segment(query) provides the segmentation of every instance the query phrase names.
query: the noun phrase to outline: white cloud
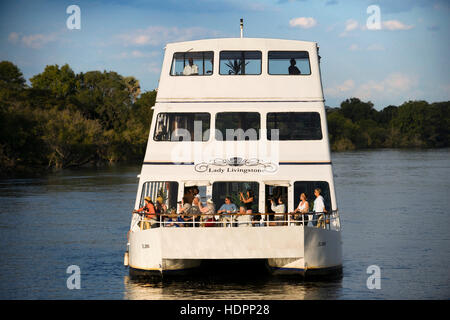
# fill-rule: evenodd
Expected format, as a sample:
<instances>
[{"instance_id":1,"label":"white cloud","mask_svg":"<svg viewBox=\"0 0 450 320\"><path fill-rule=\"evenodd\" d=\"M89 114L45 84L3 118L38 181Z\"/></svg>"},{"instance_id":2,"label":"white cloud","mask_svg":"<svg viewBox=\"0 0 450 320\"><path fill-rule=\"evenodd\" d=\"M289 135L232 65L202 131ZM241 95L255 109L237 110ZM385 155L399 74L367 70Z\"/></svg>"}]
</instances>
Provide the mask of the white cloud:
<instances>
[{"instance_id":1,"label":"white cloud","mask_svg":"<svg viewBox=\"0 0 450 320\"><path fill-rule=\"evenodd\" d=\"M155 62L151 62L153 63L146 64L146 68L148 72L155 74L159 74L161 71L161 65Z\"/></svg>"},{"instance_id":2,"label":"white cloud","mask_svg":"<svg viewBox=\"0 0 450 320\"><path fill-rule=\"evenodd\" d=\"M350 19L346 21L345 31L347 32L350 31L354 30L358 28L359 24L356 20Z\"/></svg>"},{"instance_id":3,"label":"white cloud","mask_svg":"<svg viewBox=\"0 0 450 320\"><path fill-rule=\"evenodd\" d=\"M345 30L338 36L343 37L347 36L348 33L355 30L359 28L362 29L363 29L358 22L358 21L351 19L350 19L345 22Z\"/></svg>"},{"instance_id":4,"label":"white cloud","mask_svg":"<svg viewBox=\"0 0 450 320\"><path fill-rule=\"evenodd\" d=\"M349 50L354 51L356 51L360 49L359 47L360 46L356 44L352 44L349 48Z\"/></svg>"},{"instance_id":5,"label":"white cloud","mask_svg":"<svg viewBox=\"0 0 450 320\"><path fill-rule=\"evenodd\" d=\"M57 35L56 33L46 34L41 34L21 35L16 32L11 32L8 37L8 41L15 44L16 43L20 42L27 47L35 49L38 49L42 47L46 44L50 42L57 41L58 39Z\"/></svg>"},{"instance_id":6,"label":"white cloud","mask_svg":"<svg viewBox=\"0 0 450 320\"><path fill-rule=\"evenodd\" d=\"M151 26L145 29L134 30L128 33L118 35L118 38L123 41L124 46L138 46L151 45L153 46L165 44L169 42L173 42L184 41L214 36L219 36L218 32L209 29L198 27L183 28L158 26Z\"/></svg>"},{"instance_id":7,"label":"white cloud","mask_svg":"<svg viewBox=\"0 0 450 320\"><path fill-rule=\"evenodd\" d=\"M313 27L317 25L317 21L314 18L310 17L297 17L299 18L294 18L289 21L289 25L292 27L299 27L304 29L308 29Z\"/></svg>"},{"instance_id":8,"label":"white cloud","mask_svg":"<svg viewBox=\"0 0 450 320\"><path fill-rule=\"evenodd\" d=\"M393 102L393 103L404 98L411 98L412 93L418 86L418 76L412 76L397 72L388 75L383 79L378 81L376 80L371 80L358 84L352 79L347 80L340 84L334 86L328 87L324 89L326 95L337 98L347 98L351 96L366 100L385 99Z\"/></svg>"},{"instance_id":9,"label":"white cloud","mask_svg":"<svg viewBox=\"0 0 450 320\"><path fill-rule=\"evenodd\" d=\"M325 88L325 94L335 97L337 96L339 97L345 95L346 93L347 92L353 89L354 89L355 85L354 81L351 79L344 81L343 83L334 87L329 87Z\"/></svg>"},{"instance_id":10,"label":"white cloud","mask_svg":"<svg viewBox=\"0 0 450 320\"><path fill-rule=\"evenodd\" d=\"M20 35L19 34L15 32L11 32L8 37L8 41L13 42L11 43L16 43L19 39Z\"/></svg>"},{"instance_id":11,"label":"white cloud","mask_svg":"<svg viewBox=\"0 0 450 320\"><path fill-rule=\"evenodd\" d=\"M411 25L406 25L401 22L397 20L390 20L386 21L382 21L382 29L393 31L398 30L408 30L413 28L415 26Z\"/></svg>"},{"instance_id":12,"label":"white cloud","mask_svg":"<svg viewBox=\"0 0 450 320\"><path fill-rule=\"evenodd\" d=\"M372 44L367 47L368 52L369 51L383 51L385 50L384 46L383 46L379 44Z\"/></svg>"}]
</instances>

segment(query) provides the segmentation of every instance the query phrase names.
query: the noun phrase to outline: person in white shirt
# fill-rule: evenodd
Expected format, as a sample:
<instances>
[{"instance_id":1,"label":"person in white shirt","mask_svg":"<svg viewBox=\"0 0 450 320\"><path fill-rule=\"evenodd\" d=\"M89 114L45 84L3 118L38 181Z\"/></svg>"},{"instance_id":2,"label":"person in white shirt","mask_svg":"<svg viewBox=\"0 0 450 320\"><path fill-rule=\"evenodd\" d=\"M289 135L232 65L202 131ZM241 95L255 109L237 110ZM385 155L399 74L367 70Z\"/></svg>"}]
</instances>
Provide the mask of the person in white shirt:
<instances>
[{"instance_id":1,"label":"person in white shirt","mask_svg":"<svg viewBox=\"0 0 450 320\"><path fill-rule=\"evenodd\" d=\"M283 201L282 197L279 197L277 201L278 203L279 204L275 205L275 202L272 198L271 201L271 208L274 213L275 213L274 218L275 221L281 221L285 220L286 207ZM281 226L286 224L283 222L277 222L277 225Z\"/></svg>"},{"instance_id":2,"label":"person in white shirt","mask_svg":"<svg viewBox=\"0 0 450 320\"><path fill-rule=\"evenodd\" d=\"M307 200L307 197L305 193L301 193L300 196L300 201L298 206L293 213L293 216L294 220L299 221L304 221L305 227L308 223L309 217L306 213L310 212L309 211L309 204ZM303 225L303 222L291 222L291 225Z\"/></svg>"},{"instance_id":3,"label":"person in white shirt","mask_svg":"<svg viewBox=\"0 0 450 320\"><path fill-rule=\"evenodd\" d=\"M197 65L193 63L193 58L188 58L189 64L185 66L184 70L183 71L183 75L198 75L198 67Z\"/></svg>"},{"instance_id":4,"label":"person in white shirt","mask_svg":"<svg viewBox=\"0 0 450 320\"><path fill-rule=\"evenodd\" d=\"M240 206L239 211L239 212L236 217L237 227L246 227L251 226L251 216L247 214L247 211L245 206Z\"/></svg>"},{"instance_id":5,"label":"person in white shirt","mask_svg":"<svg viewBox=\"0 0 450 320\"><path fill-rule=\"evenodd\" d=\"M324 199L321 194L321 189L317 187L314 191L314 196L315 194L316 198L314 202L314 208L313 208L315 213L313 216L313 226L317 226L319 227L324 226L324 217L323 213L327 212L326 211L325 206Z\"/></svg>"}]
</instances>

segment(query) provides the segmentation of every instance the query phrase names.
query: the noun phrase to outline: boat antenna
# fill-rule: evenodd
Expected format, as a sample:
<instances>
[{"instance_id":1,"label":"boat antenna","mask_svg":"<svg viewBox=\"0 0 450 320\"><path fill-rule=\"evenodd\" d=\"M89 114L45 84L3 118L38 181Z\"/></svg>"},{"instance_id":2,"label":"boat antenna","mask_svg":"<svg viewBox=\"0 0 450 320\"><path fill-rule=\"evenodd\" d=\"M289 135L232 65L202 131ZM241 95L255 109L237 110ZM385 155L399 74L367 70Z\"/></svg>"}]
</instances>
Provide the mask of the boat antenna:
<instances>
[{"instance_id":1,"label":"boat antenna","mask_svg":"<svg viewBox=\"0 0 450 320\"><path fill-rule=\"evenodd\" d=\"M240 22L240 38L243 38L243 20L241 17Z\"/></svg>"}]
</instances>

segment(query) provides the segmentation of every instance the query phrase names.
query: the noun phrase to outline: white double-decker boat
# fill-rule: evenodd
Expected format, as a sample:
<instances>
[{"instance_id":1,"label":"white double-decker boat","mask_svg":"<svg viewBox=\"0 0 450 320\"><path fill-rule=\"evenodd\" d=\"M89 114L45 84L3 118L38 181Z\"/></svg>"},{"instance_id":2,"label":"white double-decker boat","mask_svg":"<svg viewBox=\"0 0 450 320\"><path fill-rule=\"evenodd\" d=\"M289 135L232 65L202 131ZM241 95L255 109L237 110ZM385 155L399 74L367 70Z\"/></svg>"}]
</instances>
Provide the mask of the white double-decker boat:
<instances>
[{"instance_id":1,"label":"white double-decker boat","mask_svg":"<svg viewBox=\"0 0 450 320\"><path fill-rule=\"evenodd\" d=\"M150 197L158 212L154 215L133 212L125 260L131 275L160 275L188 271L199 266L206 260L224 260L263 259L274 274L328 275L342 273L342 257L340 225L334 185L319 63L318 47L315 42L246 38L235 38L199 40L167 44L159 84L145 157L140 175L135 210L144 207ZM190 210L197 205L192 189L198 189L201 207L214 206L216 211L204 213L199 219L198 210ZM302 192L306 197L310 212L292 214L299 206ZM227 196L241 213L220 211ZM318 210L315 189L320 189L325 209Z\"/></svg>"}]
</instances>

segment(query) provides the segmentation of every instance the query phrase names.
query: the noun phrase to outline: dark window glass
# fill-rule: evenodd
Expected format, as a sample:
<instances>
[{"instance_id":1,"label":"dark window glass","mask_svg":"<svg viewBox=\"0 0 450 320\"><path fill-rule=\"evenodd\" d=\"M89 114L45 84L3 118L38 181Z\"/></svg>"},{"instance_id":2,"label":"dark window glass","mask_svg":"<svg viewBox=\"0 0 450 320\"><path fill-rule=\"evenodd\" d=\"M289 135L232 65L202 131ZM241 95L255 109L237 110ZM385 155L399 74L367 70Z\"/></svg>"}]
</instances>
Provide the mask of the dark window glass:
<instances>
[{"instance_id":1,"label":"dark window glass","mask_svg":"<svg viewBox=\"0 0 450 320\"><path fill-rule=\"evenodd\" d=\"M221 206L225 203L225 197L227 196L231 197L231 202L235 204L238 210L243 203L240 201L240 197L239 192L242 192L247 199L247 190L252 190L253 194L254 201L253 199L252 209L253 213L259 212L258 209L259 182L214 182L213 185L212 195L213 201L215 205L216 210L219 210Z\"/></svg>"},{"instance_id":2,"label":"dark window glass","mask_svg":"<svg viewBox=\"0 0 450 320\"><path fill-rule=\"evenodd\" d=\"M318 112L279 112L275 113L267 113L267 136L268 140L321 140L322 136L320 116ZM278 129L279 139L276 138L276 133L271 131L273 129Z\"/></svg>"},{"instance_id":3,"label":"dark window glass","mask_svg":"<svg viewBox=\"0 0 450 320\"><path fill-rule=\"evenodd\" d=\"M212 51L206 52L179 52L174 54L170 74L173 76L204 75L211 75L213 72L213 61L214 55Z\"/></svg>"},{"instance_id":4,"label":"dark window glass","mask_svg":"<svg viewBox=\"0 0 450 320\"><path fill-rule=\"evenodd\" d=\"M261 74L261 57L262 55L260 51L220 51L220 75L257 75Z\"/></svg>"},{"instance_id":5,"label":"dark window glass","mask_svg":"<svg viewBox=\"0 0 450 320\"><path fill-rule=\"evenodd\" d=\"M154 141L209 141L210 113L159 113L156 122L154 137Z\"/></svg>"},{"instance_id":6,"label":"dark window glass","mask_svg":"<svg viewBox=\"0 0 450 320\"><path fill-rule=\"evenodd\" d=\"M151 198L152 202L156 205L156 201L157 197L161 196L168 209L177 209L178 182L160 181L152 181L150 182L146 182L143 184L139 207L144 206L144 198L148 196Z\"/></svg>"},{"instance_id":7,"label":"dark window glass","mask_svg":"<svg viewBox=\"0 0 450 320\"><path fill-rule=\"evenodd\" d=\"M268 56L269 63L268 66L268 73L272 75L310 75L311 73L309 59L309 55L307 51L269 51Z\"/></svg>"},{"instance_id":8,"label":"dark window glass","mask_svg":"<svg viewBox=\"0 0 450 320\"><path fill-rule=\"evenodd\" d=\"M216 125L216 140L223 141L257 140L259 139L260 123L260 114L256 112L225 112L221 113L217 113L216 118L215 127Z\"/></svg>"},{"instance_id":9,"label":"dark window glass","mask_svg":"<svg viewBox=\"0 0 450 320\"><path fill-rule=\"evenodd\" d=\"M331 200L329 186L328 182L324 181L298 181L294 183L294 209L296 209L300 202L300 197L301 193L305 193L307 197L307 200L309 204L310 211L313 212L313 206L315 198L316 198L314 194L314 189L319 188L321 189L321 194L324 199L325 207L328 212L331 212Z\"/></svg>"}]
</instances>

